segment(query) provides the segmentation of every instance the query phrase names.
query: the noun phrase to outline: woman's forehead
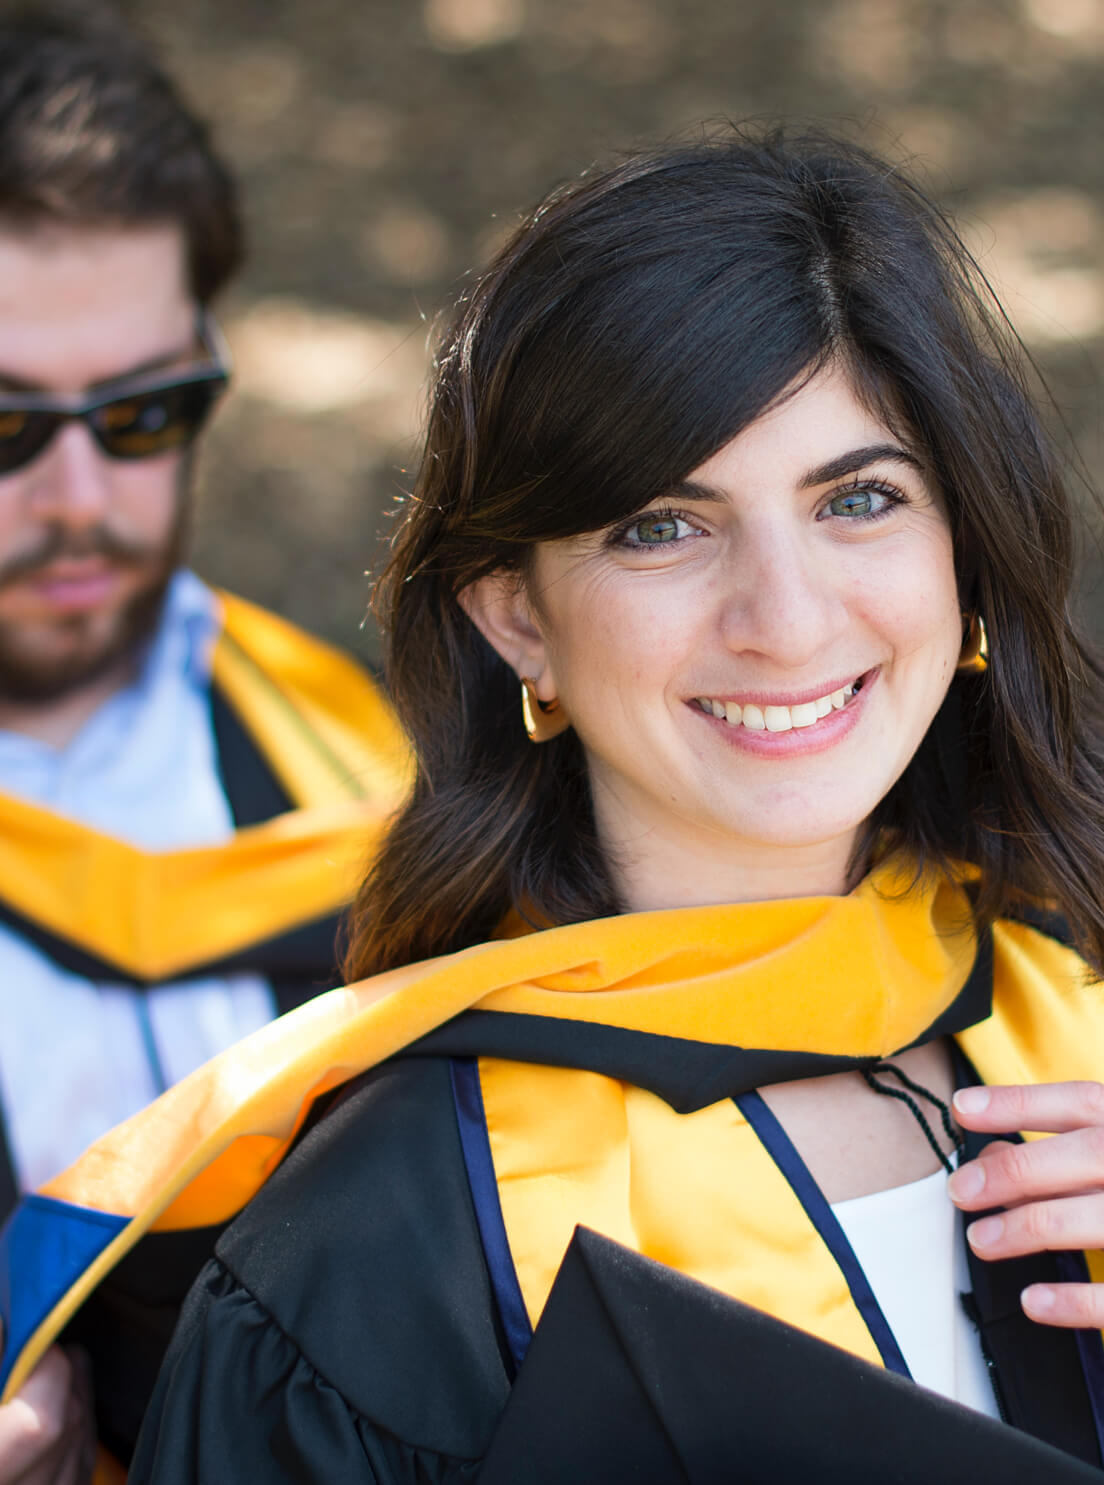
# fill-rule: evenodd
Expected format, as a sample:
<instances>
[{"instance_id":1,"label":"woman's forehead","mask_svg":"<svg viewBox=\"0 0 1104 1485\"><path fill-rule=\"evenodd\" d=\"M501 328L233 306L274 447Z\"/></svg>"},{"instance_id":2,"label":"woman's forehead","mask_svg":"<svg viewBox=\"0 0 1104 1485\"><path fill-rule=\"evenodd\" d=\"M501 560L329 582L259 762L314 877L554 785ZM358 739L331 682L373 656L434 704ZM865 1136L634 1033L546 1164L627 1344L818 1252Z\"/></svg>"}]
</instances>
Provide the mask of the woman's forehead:
<instances>
[{"instance_id":1,"label":"woman's forehead","mask_svg":"<svg viewBox=\"0 0 1104 1485\"><path fill-rule=\"evenodd\" d=\"M803 376L758 416L687 476L691 481L707 485L765 461L782 471L791 472L796 482L808 486L825 483L879 458L900 457L916 465L917 459L866 399L861 398L847 369L831 362L811 376Z\"/></svg>"}]
</instances>

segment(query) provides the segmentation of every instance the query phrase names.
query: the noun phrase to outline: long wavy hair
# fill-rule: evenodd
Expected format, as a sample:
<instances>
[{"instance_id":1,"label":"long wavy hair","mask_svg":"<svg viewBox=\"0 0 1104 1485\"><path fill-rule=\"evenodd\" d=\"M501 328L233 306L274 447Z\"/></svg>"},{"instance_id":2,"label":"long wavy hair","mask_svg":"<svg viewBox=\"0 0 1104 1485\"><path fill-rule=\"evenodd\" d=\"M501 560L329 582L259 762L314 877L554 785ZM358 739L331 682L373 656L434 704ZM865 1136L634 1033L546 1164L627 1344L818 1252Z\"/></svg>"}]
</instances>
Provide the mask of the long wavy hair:
<instances>
[{"instance_id":1,"label":"long wavy hair","mask_svg":"<svg viewBox=\"0 0 1104 1485\"><path fill-rule=\"evenodd\" d=\"M534 747L522 731L518 679L467 618L456 596L472 581L505 568L524 578L536 544L605 528L649 504L743 430L797 380L832 362L846 367L861 397L920 454L947 501L962 608L983 613L994 641L988 672L958 677L913 760L862 831L852 865L860 873L874 842L907 848L922 868L966 859L981 869L975 911L983 924L1028 896L1058 906L1091 964L1104 968L1104 762L1100 740L1102 674L1070 623L1072 518L1059 467L1032 403L1022 350L946 216L894 166L832 136L734 129L635 157L554 193L529 216L466 295L439 345L424 454L377 590L391 693L417 754L416 782L353 906L346 969L352 979L488 939L511 908L550 925L614 914L622 909L595 830L585 757L573 731Z\"/></svg>"}]
</instances>

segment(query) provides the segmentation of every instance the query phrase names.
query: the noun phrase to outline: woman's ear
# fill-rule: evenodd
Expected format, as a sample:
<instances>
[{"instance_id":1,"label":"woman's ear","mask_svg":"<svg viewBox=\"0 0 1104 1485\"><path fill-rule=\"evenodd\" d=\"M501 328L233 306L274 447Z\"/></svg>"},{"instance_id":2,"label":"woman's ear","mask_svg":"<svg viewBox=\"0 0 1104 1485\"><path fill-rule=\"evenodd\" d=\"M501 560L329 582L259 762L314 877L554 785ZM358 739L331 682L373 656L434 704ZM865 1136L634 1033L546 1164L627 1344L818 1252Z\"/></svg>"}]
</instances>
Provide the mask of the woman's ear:
<instances>
[{"instance_id":1,"label":"woman's ear","mask_svg":"<svg viewBox=\"0 0 1104 1485\"><path fill-rule=\"evenodd\" d=\"M555 700L555 685L548 671L548 658L543 637L533 614L522 577L514 571L500 570L470 584L457 594L459 603L487 641L520 678L528 678L536 682L540 700Z\"/></svg>"}]
</instances>

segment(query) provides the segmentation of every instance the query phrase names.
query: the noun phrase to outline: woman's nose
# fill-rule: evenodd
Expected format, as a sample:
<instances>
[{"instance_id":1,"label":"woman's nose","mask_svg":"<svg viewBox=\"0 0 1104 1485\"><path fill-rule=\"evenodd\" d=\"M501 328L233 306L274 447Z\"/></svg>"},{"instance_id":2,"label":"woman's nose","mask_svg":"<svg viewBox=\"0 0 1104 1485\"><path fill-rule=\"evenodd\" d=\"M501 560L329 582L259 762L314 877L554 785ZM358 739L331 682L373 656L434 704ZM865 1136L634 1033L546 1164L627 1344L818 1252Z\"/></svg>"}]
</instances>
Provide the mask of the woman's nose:
<instances>
[{"instance_id":1,"label":"woman's nose","mask_svg":"<svg viewBox=\"0 0 1104 1485\"><path fill-rule=\"evenodd\" d=\"M725 644L735 652L757 654L782 668L798 670L817 660L824 651L833 647L849 628L849 613L845 587L840 573L826 559L821 545L798 534L773 528L743 542L726 576L722 620Z\"/></svg>"}]
</instances>

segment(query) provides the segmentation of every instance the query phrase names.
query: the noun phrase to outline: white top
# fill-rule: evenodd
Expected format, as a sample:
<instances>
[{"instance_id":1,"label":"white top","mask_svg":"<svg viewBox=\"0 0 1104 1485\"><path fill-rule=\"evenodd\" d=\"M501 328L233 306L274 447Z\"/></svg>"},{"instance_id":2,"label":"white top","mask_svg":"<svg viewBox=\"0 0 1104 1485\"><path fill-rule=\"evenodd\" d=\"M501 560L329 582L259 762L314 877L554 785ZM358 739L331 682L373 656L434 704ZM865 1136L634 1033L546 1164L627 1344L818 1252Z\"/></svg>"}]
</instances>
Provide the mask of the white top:
<instances>
[{"instance_id":1,"label":"white top","mask_svg":"<svg viewBox=\"0 0 1104 1485\"><path fill-rule=\"evenodd\" d=\"M854 1251L916 1383L991 1416L1000 1416L975 1327L964 1312L959 1296L970 1288L961 1216L948 1198L946 1173L939 1171L924 1179L885 1191L834 1204L832 1209Z\"/></svg>"},{"instance_id":2,"label":"white top","mask_svg":"<svg viewBox=\"0 0 1104 1485\"><path fill-rule=\"evenodd\" d=\"M97 1137L144 1106L167 1086L273 1017L276 1008L268 982L255 974L189 980L143 993L123 985L98 983L67 973L14 930L0 924L0 1101L17 1182L31 1190L66 1167ZM209 693L212 648L219 624L217 599L197 577L182 570L172 580L157 630L133 684L109 697L65 748L58 749L16 732L0 730L0 789L153 852L218 843L233 833L232 814L218 775Z\"/></svg>"}]
</instances>

